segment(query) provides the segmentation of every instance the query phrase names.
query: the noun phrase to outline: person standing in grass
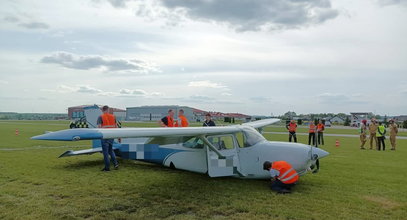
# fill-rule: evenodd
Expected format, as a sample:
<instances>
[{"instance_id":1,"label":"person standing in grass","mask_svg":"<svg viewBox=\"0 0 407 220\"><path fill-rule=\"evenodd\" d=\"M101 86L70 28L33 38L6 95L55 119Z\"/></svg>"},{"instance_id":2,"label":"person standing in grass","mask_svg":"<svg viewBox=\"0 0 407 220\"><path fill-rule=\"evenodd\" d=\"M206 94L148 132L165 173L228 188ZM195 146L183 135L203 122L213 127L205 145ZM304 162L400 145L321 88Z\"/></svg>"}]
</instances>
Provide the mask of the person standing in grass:
<instances>
[{"instance_id":1,"label":"person standing in grass","mask_svg":"<svg viewBox=\"0 0 407 220\"><path fill-rule=\"evenodd\" d=\"M362 123L360 129L360 138L361 144L360 149L364 150L365 149L364 146L366 142L366 137L367 127L366 123L367 125L367 120L362 120Z\"/></svg>"},{"instance_id":2,"label":"person standing in grass","mask_svg":"<svg viewBox=\"0 0 407 220\"><path fill-rule=\"evenodd\" d=\"M319 122L317 126L318 141L318 145L321 145L321 142L323 146L324 144L324 139L323 134L325 129L325 125L322 122L322 120L319 120Z\"/></svg>"},{"instance_id":3,"label":"person standing in grass","mask_svg":"<svg viewBox=\"0 0 407 220\"><path fill-rule=\"evenodd\" d=\"M396 137L398 133L398 127L396 123L395 123L393 119L392 119L388 122L390 123L389 125L390 141L390 142L392 146L391 150L395 150L396 148Z\"/></svg>"},{"instance_id":4,"label":"person standing in grass","mask_svg":"<svg viewBox=\"0 0 407 220\"><path fill-rule=\"evenodd\" d=\"M383 151L385 151L385 139L386 129L382 123L383 122L379 122L379 125L377 129L377 139L378 143L377 150L380 151L381 149L381 145L383 145Z\"/></svg>"},{"instance_id":5,"label":"person standing in grass","mask_svg":"<svg viewBox=\"0 0 407 220\"><path fill-rule=\"evenodd\" d=\"M168 115L162 118L159 122L160 126L163 127L174 127L174 111L171 109L168 110Z\"/></svg>"},{"instance_id":6,"label":"person standing in grass","mask_svg":"<svg viewBox=\"0 0 407 220\"><path fill-rule=\"evenodd\" d=\"M296 184L299 179L299 176L295 169L288 162L284 161L277 161L271 162L266 160L263 164L263 169L269 171L272 179L270 180L272 181L271 188L272 190L282 194L287 193L291 193L291 188Z\"/></svg>"},{"instance_id":7,"label":"person standing in grass","mask_svg":"<svg viewBox=\"0 0 407 220\"><path fill-rule=\"evenodd\" d=\"M203 128L204 127L216 126L215 123L211 118L211 114L209 113L208 112L205 116L205 120L203 124Z\"/></svg>"},{"instance_id":8,"label":"person standing in grass","mask_svg":"<svg viewBox=\"0 0 407 220\"><path fill-rule=\"evenodd\" d=\"M377 123L375 118L373 118L372 117L371 122L369 125L369 132L370 146L370 150L374 149L373 148L373 141L374 141L376 145L376 150L378 146L377 145L378 140L377 139L376 135L377 129L378 128Z\"/></svg>"},{"instance_id":9,"label":"person standing in grass","mask_svg":"<svg viewBox=\"0 0 407 220\"><path fill-rule=\"evenodd\" d=\"M297 125L294 120L291 120L289 124L286 125L286 127L289 132L289 142L293 141L292 140L292 138L294 138L294 142L297 142L296 132L297 128Z\"/></svg>"},{"instance_id":10,"label":"person standing in grass","mask_svg":"<svg viewBox=\"0 0 407 220\"><path fill-rule=\"evenodd\" d=\"M175 127L188 127L189 125L189 123L187 119L184 115L184 110L182 109L181 108L178 112L178 120L176 120L175 125Z\"/></svg>"},{"instance_id":11,"label":"person standing in grass","mask_svg":"<svg viewBox=\"0 0 407 220\"><path fill-rule=\"evenodd\" d=\"M312 141L312 145L315 145L315 135L316 127L313 121L311 121L309 127L309 132L308 145L311 145L311 139Z\"/></svg>"},{"instance_id":12,"label":"person standing in grass","mask_svg":"<svg viewBox=\"0 0 407 220\"><path fill-rule=\"evenodd\" d=\"M110 165L109 154L116 170L119 166L118 162L117 162L115 154L113 150L113 145L114 139L101 139L102 144L102 148L104 159L104 165L105 165L102 171L110 171ZM105 129L117 128L117 124L116 119L114 115L109 113L109 107L107 106L103 106L102 109L103 113L102 115L98 117L97 124L99 128L107 128Z\"/></svg>"}]
</instances>

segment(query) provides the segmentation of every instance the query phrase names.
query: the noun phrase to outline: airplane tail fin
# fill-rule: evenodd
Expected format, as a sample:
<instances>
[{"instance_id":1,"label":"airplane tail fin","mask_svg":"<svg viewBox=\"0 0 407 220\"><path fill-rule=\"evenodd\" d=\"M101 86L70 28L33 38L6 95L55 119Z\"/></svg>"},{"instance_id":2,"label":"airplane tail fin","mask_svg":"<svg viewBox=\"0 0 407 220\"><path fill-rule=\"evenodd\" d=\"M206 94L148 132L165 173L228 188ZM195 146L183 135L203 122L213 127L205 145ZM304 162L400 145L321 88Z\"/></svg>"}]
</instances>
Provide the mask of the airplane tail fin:
<instances>
[{"instance_id":1,"label":"airplane tail fin","mask_svg":"<svg viewBox=\"0 0 407 220\"><path fill-rule=\"evenodd\" d=\"M99 106L95 105L91 106L84 107L84 112L89 129L90 128L97 128L97 121L98 117L102 114L102 112Z\"/></svg>"}]
</instances>

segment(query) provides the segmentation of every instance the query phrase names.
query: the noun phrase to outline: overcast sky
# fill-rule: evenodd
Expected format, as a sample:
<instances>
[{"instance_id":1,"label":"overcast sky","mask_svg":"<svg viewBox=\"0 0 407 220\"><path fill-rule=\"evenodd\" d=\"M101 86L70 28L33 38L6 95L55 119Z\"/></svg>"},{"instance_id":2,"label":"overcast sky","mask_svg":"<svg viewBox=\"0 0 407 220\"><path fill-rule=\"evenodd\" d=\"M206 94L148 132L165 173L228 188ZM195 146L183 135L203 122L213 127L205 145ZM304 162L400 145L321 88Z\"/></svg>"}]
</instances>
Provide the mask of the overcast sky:
<instances>
[{"instance_id":1,"label":"overcast sky","mask_svg":"<svg viewBox=\"0 0 407 220\"><path fill-rule=\"evenodd\" d=\"M401 0L197 0L79 0L73 1L51 0L1 0L0 8L0 111L29 112L66 112L69 106L98 103L122 108L146 105L185 105L210 111L235 112L263 115L279 115L289 111L301 113L365 111L390 115L407 114L407 1Z\"/></svg>"}]
</instances>

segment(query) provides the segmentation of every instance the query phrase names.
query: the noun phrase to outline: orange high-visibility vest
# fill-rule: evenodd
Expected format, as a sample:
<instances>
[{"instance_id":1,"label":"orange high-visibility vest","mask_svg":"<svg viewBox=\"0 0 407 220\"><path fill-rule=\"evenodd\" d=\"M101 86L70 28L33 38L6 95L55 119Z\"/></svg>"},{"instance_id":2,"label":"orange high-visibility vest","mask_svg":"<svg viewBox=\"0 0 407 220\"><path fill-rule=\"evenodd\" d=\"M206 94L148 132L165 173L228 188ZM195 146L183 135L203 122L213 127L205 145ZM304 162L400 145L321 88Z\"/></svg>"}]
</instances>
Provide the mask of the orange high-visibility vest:
<instances>
[{"instance_id":1,"label":"orange high-visibility vest","mask_svg":"<svg viewBox=\"0 0 407 220\"><path fill-rule=\"evenodd\" d=\"M298 173L293 169L291 165L285 161L276 161L272 163L272 169L280 171L279 172L279 176L276 178L279 180L283 183L286 184L291 184L296 182L299 178Z\"/></svg>"},{"instance_id":2,"label":"orange high-visibility vest","mask_svg":"<svg viewBox=\"0 0 407 220\"><path fill-rule=\"evenodd\" d=\"M105 113L101 115L102 121L102 128L116 128L117 126L116 122L115 117L114 115L107 113Z\"/></svg>"},{"instance_id":3,"label":"orange high-visibility vest","mask_svg":"<svg viewBox=\"0 0 407 220\"><path fill-rule=\"evenodd\" d=\"M175 127L188 127L189 124L187 118L183 115L179 116L179 118L180 124L177 120L175 123Z\"/></svg>"},{"instance_id":4,"label":"orange high-visibility vest","mask_svg":"<svg viewBox=\"0 0 407 220\"><path fill-rule=\"evenodd\" d=\"M309 133L315 133L315 128L316 128L315 124L310 124L309 129Z\"/></svg>"},{"instance_id":5,"label":"orange high-visibility vest","mask_svg":"<svg viewBox=\"0 0 407 220\"><path fill-rule=\"evenodd\" d=\"M318 133L319 132L323 132L325 126L323 125L325 124L319 123L317 126Z\"/></svg>"},{"instance_id":6,"label":"orange high-visibility vest","mask_svg":"<svg viewBox=\"0 0 407 220\"><path fill-rule=\"evenodd\" d=\"M168 123L167 127L174 127L174 122L172 117L168 116L167 115L167 121Z\"/></svg>"},{"instance_id":7,"label":"orange high-visibility vest","mask_svg":"<svg viewBox=\"0 0 407 220\"><path fill-rule=\"evenodd\" d=\"M289 132L296 132L297 124L295 123L291 123L290 121L289 128Z\"/></svg>"}]
</instances>

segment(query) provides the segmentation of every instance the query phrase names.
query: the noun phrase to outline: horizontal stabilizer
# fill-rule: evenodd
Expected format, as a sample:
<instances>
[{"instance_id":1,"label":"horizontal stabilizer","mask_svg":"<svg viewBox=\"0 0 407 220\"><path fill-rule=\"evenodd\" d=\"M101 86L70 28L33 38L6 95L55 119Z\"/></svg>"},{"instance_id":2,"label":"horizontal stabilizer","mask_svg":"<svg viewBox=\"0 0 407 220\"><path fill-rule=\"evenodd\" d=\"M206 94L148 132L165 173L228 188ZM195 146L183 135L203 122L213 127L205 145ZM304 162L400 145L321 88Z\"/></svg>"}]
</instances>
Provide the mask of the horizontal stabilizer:
<instances>
[{"instance_id":1,"label":"horizontal stabilizer","mask_svg":"<svg viewBox=\"0 0 407 220\"><path fill-rule=\"evenodd\" d=\"M95 148L83 150L75 151L70 150L65 152L59 156L59 158L63 157L72 156L83 155L87 155L99 152L102 152L102 148L100 146L99 148Z\"/></svg>"}]
</instances>

